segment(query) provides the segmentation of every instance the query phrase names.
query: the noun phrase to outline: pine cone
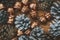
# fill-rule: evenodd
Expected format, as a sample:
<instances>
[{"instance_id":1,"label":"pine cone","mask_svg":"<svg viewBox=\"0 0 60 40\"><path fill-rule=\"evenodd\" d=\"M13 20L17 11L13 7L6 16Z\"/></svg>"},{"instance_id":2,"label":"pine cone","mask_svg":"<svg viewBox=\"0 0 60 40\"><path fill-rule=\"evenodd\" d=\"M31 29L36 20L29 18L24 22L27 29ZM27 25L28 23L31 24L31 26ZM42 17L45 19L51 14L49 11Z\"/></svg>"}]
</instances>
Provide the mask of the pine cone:
<instances>
[{"instance_id":1,"label":"pine cone","mask_svg":"<svg viewBox=\"0 0 60 40\"><path fill-rule=\"evenodd\" d=\"M51 5L52 5L53 1L54 0L38 0L38 9L47 10L48 10Z\"/></svg>"},{"instance_id":2,"label":"pine cone","mask_svg":"<svg viewBox=\"0 0 60 40\"><path fill-rule=\"evenodd\" d=\"M52 6L50 11L51 11L52 16L56 18L56 19L60 19L60 1L56 1L58 2L54 2Z\"/></svg>"},{"instance_id":3,"label":"pine cone","mask_svg":"<svg viewBox=\"0 0 60 40\"><path fill-rule=\"evenodd\" d=\"M53 36L49 34L45 33L44 32L41 28L37 27L33 29L30 34L31 38L30 36L30 40L53 40Z\"/></svg>"},{"instance_id":4,"label":"pine cone","mask_svg":"<svg viewBox=\"0 0 60 40\"><path fill-rule=\"evenodd\" d=\"M56 18L54 23L53 21L50 25L50 28L49 33L53 35L53 36L57 36L60 35L60 20L56 20Z\"/></svg>"},{"instance_id":5,"label":"pine cone","mask_svg":"<svg viewBox=\"0 0 60 40\"><path fill-rule=\"evenodd\" d=\"M30 26L31 21L30 20L29 18L24 15L26 14L23 14L16 16L15 21L15 27L19 29L20 30L24 31L28 29Z\"/></svg>"},{"instance_id":6,"label":"pine cone","mask_svg":"<svg viewBox=\"0 0 60 40\"><path fill-rule=\"evenodd\" d=\"M22 3L25 5L27 5L29 0L22 0Z\"/></svg>"},{"instance_id":7,"label":"pine cone","mask_svg":"<svg viewBox=\"0 0 60 40\"><path fill-rule=\"evenodd\" d=\"M0 24L4 24L7 23L8 19L8 14L5 10L1 9L3 10L0 10Z\"/></svg>"},{"instance_id":8,"label":"pine cone","mask_svg":"<svg viewBox=\"0 0 60 40\"><path fill-rule=\"evenodd\" d=\"M0 4L0 9L3 9L4 7L4 6L1 2Z\"/></svg>"},{"instance_id":9,"label":"pine cone","mask_svg":"<svg viewBox=\"0 0 60 40\"><path fill-rule=\"evenodd\" d=\"M30 35L36 38L42 37L41 36L43 33L44 35L44 32L41 28L37 27L36 27L31 31Z\"/></svg>"},{"instance_id":10,"label":"pine cone","mask_svg":"<svg viewBox=\"0 0 60 40\"><path fill-rule=\"evenodd\" d=\"M29 40L28 37L29 36L24 35L20 35L22 36L18 37L18 40Z\"/></svg>"},{"instance_id":11,"label":"pine cone","mask_svg":"<svg viewBox=\"0 0 60 40\"><path fill-rule=\"evenodd\" d=\"M29 40L37 40L37 38L32 37L34 36L29 36Z\"/></svg>"},{"instance_id":12,"label":"pine cone","mask_svg":"<svg viewBox=\"0 0 60 40\"><path fill-rule=\"evenodd\" d=\"M3 40L10 40L14 37L16 37L16 28L14 26L10 25L2 25L0 31L0 38Z\"/></svg>"},{"instance_id":13,"label":"pine cone","mask_svg":"<svg viewBox=\"0 0 60 40\"><path fill-rule=\"evenodd\" d=\"M59 1L55 1L57 2L54 2L52 7L51 8L51 13L54 18L51 24L50 25L50 31L49 31L53 36L57 36L60 35L60 19L59 21L60 17L60 13L59 15L60 11L59 13L60 9L60 2Z\"/></svg>"},{"instance_id":14,"label":"pine cone","mask_svg":"<svg viewBox=\"0 0 60 40\"><path fill-rule=\"evenodd\" d=\"M44 34L43 35L42 34L40 38L36 38L39 40L54 40L52 35Z\"/></svg>"},{"instance_id":15,"label":"pine cone","mask_svg":"<svg viewBox=\"0 0 60 40\"><path fill-rule=\"evenodd\" d=\"M1 4L2 3L7 7L13 7L14 4L16 0L3 0L5 1L1 0Z\"/></svg>"},{"instance_id":16,"label":"pine cone","mask_svg":"<svg viewBox=\"0 0 60 40\"><path fill-rule=\"evenodd\" d=\"M55 40L58 40L56 39L60 40L60 35L58 36L57 37L56 35Z\"/></svg>"},{"instance_id":17,"label":"pine cone","mask_svg":"<svg viewBox=\"0 0 60 40\"><path fill-rule=\"evenodd\" d=\"M52 20L53 17L52 16L49 12L43 11L38 11L38 17L37 17L40 22L44 24Z\"/></svg>"}]
</instances>

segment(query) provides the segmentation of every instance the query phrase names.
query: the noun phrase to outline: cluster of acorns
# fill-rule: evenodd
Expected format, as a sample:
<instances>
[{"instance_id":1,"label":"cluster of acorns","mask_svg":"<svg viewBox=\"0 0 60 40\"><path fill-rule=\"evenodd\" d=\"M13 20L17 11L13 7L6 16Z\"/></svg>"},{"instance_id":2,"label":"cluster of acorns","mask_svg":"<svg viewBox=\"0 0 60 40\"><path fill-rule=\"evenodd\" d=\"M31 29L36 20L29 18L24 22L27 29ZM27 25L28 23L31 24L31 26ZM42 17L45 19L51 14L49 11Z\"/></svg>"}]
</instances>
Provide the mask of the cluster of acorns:
<instances>
[{"instance_id":1,"label":"cluster of acorns","mask_svg":"<svg viewBox=\"0 0 60 40\"><path fill-rule=\"evenodd\" d=\"M13 37L10 37L16 35L18 37L18 40L56 40L54 39L60 35L60 2L59 1L55 2L52 0L13 0L15 1L9 0L10 1L6 0L3 1L1 0L0 7L0 23L2 26L1 25L2 28L0 34L1 32L1 36L0 39L3 40L17 40L17 39L13 39ZM47 34L40 25L42 24L45 25L47 24L48 21L49 23L52 22L50 25L50 30L49 28ZM12 29L15 29L16 27L17 29L16 28L17 31L17 34L14 34L15 31L16 33L16 31Z\"/></svg>"}]
</instances>

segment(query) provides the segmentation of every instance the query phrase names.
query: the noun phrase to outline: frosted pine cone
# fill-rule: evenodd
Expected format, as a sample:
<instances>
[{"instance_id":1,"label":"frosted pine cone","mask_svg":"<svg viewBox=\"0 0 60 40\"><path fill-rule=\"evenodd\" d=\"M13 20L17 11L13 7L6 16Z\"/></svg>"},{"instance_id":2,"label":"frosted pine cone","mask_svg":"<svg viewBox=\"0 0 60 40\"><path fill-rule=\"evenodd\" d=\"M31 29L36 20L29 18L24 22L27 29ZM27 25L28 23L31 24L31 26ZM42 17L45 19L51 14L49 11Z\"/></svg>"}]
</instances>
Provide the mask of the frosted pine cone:
<instances>
[{"instance_id":1,"label":"frosted pine cone","mask_svg":"<svg viewBox=\"0 0 60 40\"><path fill-rule=\"evenodd\" d=\"M32 37L34 36L29 36L29 40L37 40L37 38Z\"/></svg>"},{"instance_id":2,"label":"frosted pine cone","mask_svg":"<svg viewBox=\"0 0 60 40\"><path fill-rule=\"evenodd\" d=\"M36 38L39 40L54 40L52 35L44 34L43 35L42 34L40 38Z\"/></svg>"},{"instance_id":3,"label":"frosted pine cone","mask_svg":"<svg viewBox=\"0 0 60 40\"><path fill-rule=\"evenodd\" d=\"M20 35L22 36L18 37L18 40L29 40L28 37L29 36L24 35Z\"/></svg>"},{"instance_id":4,"label":"frosted pine cone","mask_svg":"<svg viewBox=\"0 0 60 40\"><path fill-rule=\"evenodd\" d=\"M36 27L31 31L30 35L34 37L39 38L44 32L40 27Z\"/></svg>"},{"instance_id":5,"label":"frosted pine cone","mask_svg":"<svg viewBox=\"0 0 60 40\"><path fill-rule=\"evenodd\" d=\"M33 40L53 40L53 36L46 33L44 33L44 32L41 28L37 27L33 29L30 34L30 39Z\"/></svg>"},{"instance_id":6,"label":"frosted pine cone","mask_svg":"<svg viewBox=\"0 0 60 40\"><path fill-rule=\"evenodd\" d=\"M50 25L50 31L49 29L50 34L54 35L52 36L56 36L60 35L60 21L55 19L55 23L54 20Z\"/></svg>"},{"instance_id":7,"label":"frosted pine cone","mask_svg":"<svg viewBox=\"0 0 60 40\"><path fill-rule=\"evenodd\" d=\"M59 21L60 17L60 2L58 1L56 2L54 2L52 7L51 8L51 13L54 18L54 19L50 25L50 31L49 32L55 36L56 36L60 35L60 19Z\"/></svg>"},{"instance_id":8,"label":"frosted pine cone","mask_svg":"<svg viewBox=\"0 0 60 40\"><path fill-rule=\"evenodd\" d=\"M19 29L20 30L24 31L30 27L30 24L31 22L29 18L24 15L26 14L22 14L17 16L16 15L15 22L15 27Z\"/></svg>"},{"instance_id":9,"label":"frosted pine cone","mask_svg":"<svg viewBox=\"0 0 60 40\"><path fill-rule=\"evenodd\" d=\"M52 16L56 18L56 19L60 19L60 1L56 1L58 2L54 2L52 7L51 8L51 12Z\"/></svg>"}]
</instances>

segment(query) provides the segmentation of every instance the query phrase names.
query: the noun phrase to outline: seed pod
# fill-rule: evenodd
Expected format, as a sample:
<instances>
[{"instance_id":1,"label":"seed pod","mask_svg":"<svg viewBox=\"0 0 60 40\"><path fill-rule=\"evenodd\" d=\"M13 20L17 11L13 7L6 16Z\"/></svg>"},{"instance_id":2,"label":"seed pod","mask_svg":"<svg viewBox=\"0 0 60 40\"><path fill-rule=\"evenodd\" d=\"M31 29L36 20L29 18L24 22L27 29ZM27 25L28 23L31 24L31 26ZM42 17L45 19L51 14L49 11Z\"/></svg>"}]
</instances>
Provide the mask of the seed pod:
<instances>
[{"instance_id":1,"label":"seed pod","mask_svg":"<svg viewBox=\"0 0 60 40\"><path fill-rule=\"evenodd\" d=\"M30 19L26 16L24 15L26 14L23 14L16 16L15 21L15 27L19 29L20 30L24 31L30 27L30 23L31 23Z\"/></svg>"}]
</instances>

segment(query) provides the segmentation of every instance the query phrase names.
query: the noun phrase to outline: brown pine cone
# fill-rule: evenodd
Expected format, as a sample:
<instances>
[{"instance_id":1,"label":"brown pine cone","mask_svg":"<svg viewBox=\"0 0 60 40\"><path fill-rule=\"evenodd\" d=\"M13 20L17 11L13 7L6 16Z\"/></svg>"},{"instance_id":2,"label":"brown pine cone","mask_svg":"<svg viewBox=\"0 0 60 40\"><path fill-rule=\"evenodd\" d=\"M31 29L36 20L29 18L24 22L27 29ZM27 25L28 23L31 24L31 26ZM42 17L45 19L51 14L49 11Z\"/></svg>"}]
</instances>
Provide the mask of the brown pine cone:
<instances>
[{"instance_id":1,"label":"brown pine cone","mask_svg":"<svg viewBox=\"0 0 60 40\"><path fill-rule=\"evenodd\" d=\"M22 3L25 5L27 5L29 0L22 0Z\"/></svg>"},{"instance_id":2,"label":"brown pine cone","mask_svg":"<svg viewBox=\"0 0 60 40\"><path fill-rule=\"evenodd\" d=\"M5 40L10 40L15 37L17 36L17 29L12 25L7 24L5 25L0 26L1 30L0 28L0 39Z\"/></svg>"},{"instance_id":3,"label":"brown pine cone","mask_svg":"<svg viewBox=\"0 0 60 40\"><path fill-rule=\"evenodd\" d=\"M30 15L33 20L37 19L37 12L33 10L31 10Z\"/></svg>"},{"instance_id":4,"label":"brown pine cone","mask_svg":"<svg viewBox=\"0 0 60 40\"><path fill-rule=\"evenodd\" d=\"M24 13L27 13L29 10L28 6L23 6L21 11Z\"/></svg>"},{"instance_id":5,"label":"brown pine cone","mask_svg":"<svg viewBox=\"0 0 60 40\"><path fill-rule=\"evenodd\" d=\"M46 18L44 17L40 17L39 20L43 23L47 22L46 21Z\"/></svg>"},{"instance_id":6,"label":"brown pine cone","mask_svg":"<svg viewBox=\"0 0 60 40\"><path fill-rule=\"evenodd\" d=\"M51 14L50 13L46 13L45 16L47 19L48 20L50 20L51 16Z\"/></svg>"},{"instance_id":7,"label":"brown pine cone","mask_svg":"<svg viewBox=\"0 0 60 40\"><path fill-rule=\"evenodd\" d=\"M0 9L3 9L4 7L2 3L0 3Z\"/></svg>"},{"instance_id":8,"label":"brown pine cone","mask_svg":"<svg viewBox=\"0 0 60 40\"><path fill-rule=\"evenodd\" d=\"M14 17L15 16L11 15L10 14L8 22L9 24L13 24L14 18Z\"/></svg>"},{"instance_id":9,"label":"brown pine cone","mask_svg":"<svg viewBox=\"0 0 60 40\"><path fill-rule=\"evenodd\" d=\"M35 10L37 5L36 3L31 3L30 6L31 9Z\"/></svg>"},{"instance_id":10,"label":"brown pine cone","mask_svg":"<svg viewBox=\"0 0 60 40\"><path fill-rule=\"evenodd\" d=\"M34 27L38 26L39 22L38 24L38 21L33 21L31 25L31 28L36 28Z\"/></svg>"},{"instance_id":11,"label":"brown pine cone","mask_svg":"<svg viewBox=\"0 0 60 40\"><path fill-rule=\"evenodd\" d=\"M13 24L14 18L14 12L13 8L8 8L9 17L8 22L9 24Z\"/></svg>"},{"instance_id":12,"label":"brown pine cone","mask_svg":"<svg viewBox=\"0 0 60 40\"><path fill-rule=\"evenodd\" d=\"M39 11L38 14L38 20L43 23L48 23L46 22L51 21L50 18L52 17L50 13L45 11Z\"/></svg>"},{"instance_id":13,"label":"brown pine cone","mask_svg":"<svg viewBox=\"0 0 60 40\"><path fill-rule=\"evenodd\" d=\"M27 35L30 35L31 30L29 29L25 31L26 36Z\"/></svg>"},{"instance_id":14,"label":"brown pine cone","mask_svg":"<svg viewBox=\"0 0 60 40\"><path fill-rule=\"evenodd\" d=\"M17 32L17 36L19 36L23 34L23 32L19 30Z\"/></svg>"},{"instance_id":15,"label":"brown pine cone","mask_svg":"<svg viewBox=\"0 0 60 40\"><path fill-rule=\"evenodd\" d=\"M14 8L21 9L22 4L20 3L22 2L16 2L14 6Z\"/></svg>"}]
</instances>

